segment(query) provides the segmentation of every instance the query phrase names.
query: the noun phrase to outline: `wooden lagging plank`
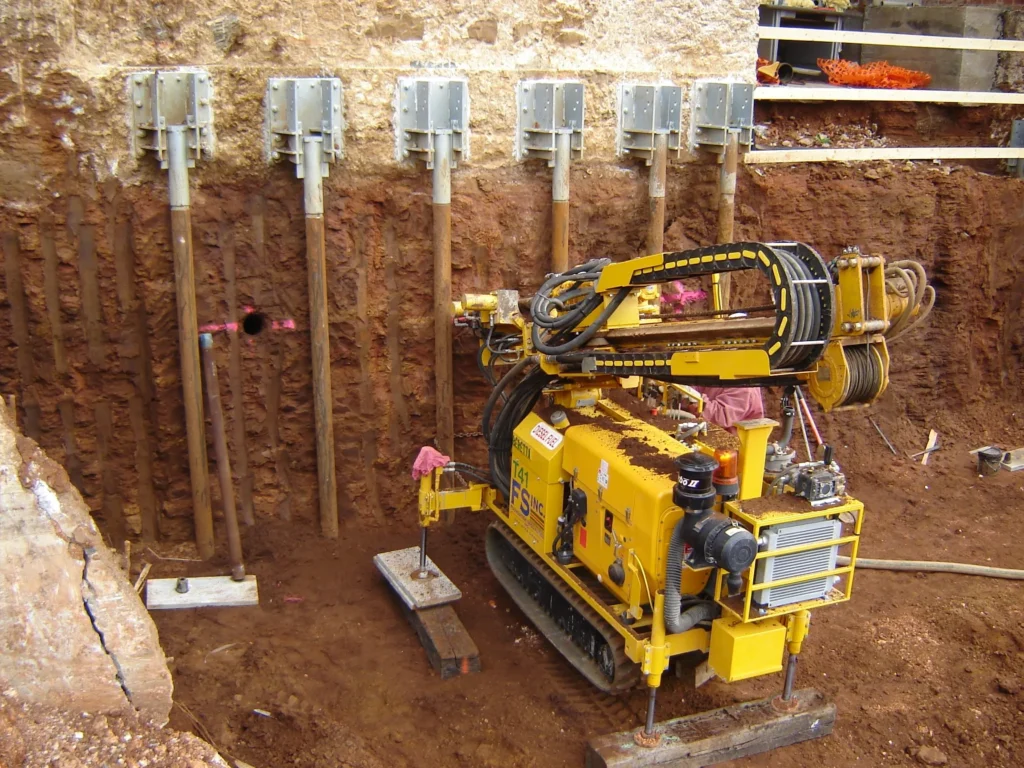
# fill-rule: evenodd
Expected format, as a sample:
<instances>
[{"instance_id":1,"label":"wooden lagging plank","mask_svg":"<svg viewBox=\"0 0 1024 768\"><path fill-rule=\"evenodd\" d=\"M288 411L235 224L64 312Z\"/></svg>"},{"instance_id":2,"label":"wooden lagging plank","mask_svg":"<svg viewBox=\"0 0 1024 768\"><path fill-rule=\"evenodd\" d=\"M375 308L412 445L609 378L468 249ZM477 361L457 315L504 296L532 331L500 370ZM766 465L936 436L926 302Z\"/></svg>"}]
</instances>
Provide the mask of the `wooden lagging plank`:
<instances>
[{"instance_id":1,"label":"wooden lagging plank","mask_svg":"<svg viewBox=\"0 0 1024 768\"><path fill-rule=\"evenodd\" d=\"M697 768L742 758L827 735L833 730L837 708L818 691L806 689L794 692L795 708L789 712L773 706L774 697L748 702L658 723L655 730L661 734L660 744L652 747L641 747L634 740L635 729L594 738L587 745L586 768L642 768L646 766L660 766L664 768Z\"/></svg>"}]
</instances>

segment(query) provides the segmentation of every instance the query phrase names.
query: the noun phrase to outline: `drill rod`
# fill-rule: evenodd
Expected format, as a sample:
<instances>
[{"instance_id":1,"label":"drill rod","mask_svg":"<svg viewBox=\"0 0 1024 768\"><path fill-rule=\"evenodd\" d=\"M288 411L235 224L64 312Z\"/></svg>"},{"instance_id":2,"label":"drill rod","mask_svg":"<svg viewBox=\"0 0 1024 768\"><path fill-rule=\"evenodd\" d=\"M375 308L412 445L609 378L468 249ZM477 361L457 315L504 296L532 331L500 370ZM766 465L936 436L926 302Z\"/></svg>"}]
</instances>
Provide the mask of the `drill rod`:
<instances>
[{"instance_id":1,"label":"drill rod","mask_svg":"<svg viewBox=\"0 0 1024 768\"><path fill-rule=\"evenodd\" d=\"M182 383L192 495L195 535L200 558L209 559L214 556L214 536L209 484L201 382L195 290L195 278L192 241L187 156L187 135L185 126L169 126L167 130L167 144L169 171L169 193L172 245L178 314Z\"/></svg>"},{"instance_id":2,"label":"drill rod","mask_svg":"<svg viewBox=\"0 0 1024 768\"><path fill-rule=\"evenodd\" d=\"M323 138L306 137L304 141L304 195L310 312L310 331L312 346L312 366L320 521L323 535L329 538L337 538L339 530L333 423L333 405L330 370L331 361L327 309L327 278L326 271L322 164Z\"/></svg>"},{"instance_id":3,"label":"drill rod","mask_svg":"<svg viewBox=\"0 0 1024 768\"><path fill-rule=\"evenodd\" d=\"M649 172L649 222L646 243L647 254L655 254L662 253L664 249L664 240L667 150L668 136L664 133L659 133L654 135L653 157Z\"/></svg>"},{"instance_id":4,"label":"drill rod","mask_svg":"<svg viewBox=\"0 0 1024 768\"><path fill-rule=\"evenodd\" d=\"M568 228L569 206L569 169L571 161L571 132L566 131L555 134L555 148L552 187L553 213L552 244L552 259L551 270L555 273L561 273L568 270L569 232Z\"/></svg>"},{"instance_id":5,"label":"drill rod","mask_svg":"<svg viewBox=\"0 0 1024 768\"><path fill-rule=\"evenodd\" d=\"M451 183L452 139L451 132L440 131L435 133L432 178L434 277L435 386L436 392L436 433L438 449L445 455L454 456L454 429L452 363L451 238ZM451 522L454 514L446 511L445 522Z\"/></svg>"}]
</instances>

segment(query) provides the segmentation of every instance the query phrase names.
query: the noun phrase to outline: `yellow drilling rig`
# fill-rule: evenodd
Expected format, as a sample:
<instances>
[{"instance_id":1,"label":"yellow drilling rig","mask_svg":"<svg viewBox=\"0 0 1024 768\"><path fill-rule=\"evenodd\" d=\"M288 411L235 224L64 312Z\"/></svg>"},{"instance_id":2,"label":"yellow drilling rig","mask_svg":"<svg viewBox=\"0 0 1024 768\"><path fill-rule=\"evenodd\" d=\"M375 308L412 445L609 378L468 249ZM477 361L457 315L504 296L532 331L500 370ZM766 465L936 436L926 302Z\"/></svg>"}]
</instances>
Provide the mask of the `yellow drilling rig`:
<instances>
[{"instance_id":1,"label":"yellow drilling rig","mask_svg":"<svg viewBox=\"0 0 1024 768\"><path fill-rule=\"evenodd\" d=\"M850 599L865 507L846 492L845 478L828 447L800 462L789 444L801 384L825 411L866 406L880 397L888 382L888 342L922 322L935 299L922 268L914 262L894 262L849 249L829 262L804 244L740 242L613 262L602 258L550 276L528 301L512 290L465 296L456 305L457 323L472 329L480 339L479 367L495 386L482 411L490 465L485 469L452 462L421 478L419 511L422 535L418 576L431 577L426 561L426 529L450 509L490 510L496 518L486 532L486 555L494 575L536 627L597 689L620 692L643 682L649 690L646 724L636 734L638 744L656 741L655 694L673 658L696 652L706 655L706 671L728 682L781 672L789 651L781 702L791 697L796 664L814 609ZM688 405L677 396L702 385L783 388L782 433L771 442L774 419L739 422L734 435L689 416L675 428L650 423L621 393L645 396L653 391L679 415ZM693 317L662 312L658 286L672 281L714 276L714 310ZM771 293L771 303L750 311L722 308L717 276L744 270L758 271Z\"/></svg>"}]
</instances>

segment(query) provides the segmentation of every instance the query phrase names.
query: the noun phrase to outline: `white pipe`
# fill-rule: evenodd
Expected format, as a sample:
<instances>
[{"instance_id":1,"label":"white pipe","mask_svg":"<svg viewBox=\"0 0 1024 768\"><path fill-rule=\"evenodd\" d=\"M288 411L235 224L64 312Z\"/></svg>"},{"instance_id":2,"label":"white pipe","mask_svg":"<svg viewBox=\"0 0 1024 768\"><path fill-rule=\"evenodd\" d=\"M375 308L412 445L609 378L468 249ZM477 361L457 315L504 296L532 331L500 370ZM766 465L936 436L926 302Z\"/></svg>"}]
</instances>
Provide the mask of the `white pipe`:
<instances>
[{"instance_id":1,"label":"white pipe","mask_svg":"<svg viewBox=\"0 0 1024 768\"><path fill-rule=\"evenodd\" d=\"M452 136L450 131L440 131L434 134L434 151L432 175L432 198L433 204L447 205L451 203L451 169L452 147L451 142Z\"/></svg>"},{"instance_id":2,"label":"white pipe","mask_svg":"<svg viewBox=\"0 0 1024 768\"><path fill-rule=\"evenodd\" d=\"M176 125L168 127L166 132L169 176L169 202L172 210L188 209L190 205L187 154L187 135L185 126Z\"/></svg>"},{"instance_id":3,"label":"white pipe","mask_svg":"<svg viewBox=\"0 0 1024 768\"><path fill-rule=\"evenodd\" d=\"M571 143L572 135L570 131L561 131L555 134L555 146L552 191L552 198L554 202L567 202L569 198L569 170L571 162Z\"/></svg>"},{"instance_id":4,"label":"white pipe","mask_svg":"<svg viewBox=\"0 0 1024 768\"><path fill-rule=\"evenodd\" d=\"M649 174L649 197L653 199L664 198L666 190L668 137L665 133L654 134L652 163Z\"/></svg>"},{"instance_id":5,"label":"white pipe","mask_svg":"<svg viewBox=\"0 0 1024 768\"><path fill-rule=\"evenodd\" d=\"M304 196L305 216L310 217L323 216L324 211L323 194L322 155L322 137L306 137L303 141L304 150L303 157L304 189Z\"/></svg>"}]
</instances>

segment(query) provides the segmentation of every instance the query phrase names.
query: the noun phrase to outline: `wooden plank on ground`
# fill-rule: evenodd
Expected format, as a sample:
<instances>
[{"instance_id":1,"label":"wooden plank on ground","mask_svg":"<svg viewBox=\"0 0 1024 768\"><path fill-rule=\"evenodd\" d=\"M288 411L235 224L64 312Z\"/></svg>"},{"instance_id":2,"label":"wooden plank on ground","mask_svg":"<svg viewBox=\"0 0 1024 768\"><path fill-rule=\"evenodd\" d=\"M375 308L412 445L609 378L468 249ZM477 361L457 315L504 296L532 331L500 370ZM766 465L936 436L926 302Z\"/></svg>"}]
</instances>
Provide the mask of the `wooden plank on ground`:
<instances>
[{"instance_id":1,"label":"wooden plank on ground","mask_svg":"<svg viewBox=\"0 0 1024 768\"><path fill-rule=\"evenodd\" d=\"M798 707L792 712L779 711L772 704L774 697L740 704L659 723L656 728L663 736L656 747L640 747L634 740L634 730L594 738L587 745L586 768L642 768L646 766L659 766L663 768L697 768L742 758L827 735L833 730L837 709L818 691L807 689L794 692Z\"/></svg>"},{"instance_id":2,"label":"wooden plank on ground","mask_svg":"<svg viewBox=\"0 0 1024 768\"><path fill-rule=\"evenodd\" d=\"M2 247L5 266L6 289L11 310L12 336L17 348L16 358L21 384L21 403L25 413L24 434L38 441L41 435L39 407L35 392L35 370L29 336L28 308L23 284L19 236L16 232L8 231L2 235Z\"/></svg>"},{"instance_id":3,"label":"wooden plank on ground","mask_svg":"<svg viewBox=\"0 0 1024 768\"><path fill-rule=\"evenodd\" d=\"M865 147L861 148L777 149L757 150L744 154L744 163L751 165L800 163L805 162L856 162L886 160L896 161L967 160L991 160L1019 158L1024 157L1024 148L973 147Z\"/></svg>"},{"instance_id":4,"label":"wooden plank on ground","mask_svg":"<svg viewBox=\"0 0 1024 768\"><path fill-rule=\"evenodd\" d=\"M403 605L403 609L416 632L426 652L430 664L444 680L475 672L479 672L481 668L478 649L451 605L446 605L415 611L409 609Z\"/></svg>"},{"instance_id":5,"label":"wooden plank on ground","mask_svg":"<svg viewBox=\"0 0 1024 768\"><path fill-rule=\"evenodd\" d=\"M836 42L857 45L873 45L912 48L930 48L962 50L1024 52L1024 41L982 38L892 33L851 30L831 30L815 28L760 26L758 32L760 39L766 40L770 39L803 42Z\"/></svg>"},{"instance_id":6,"label":"wooden plank on ground","mask_svg":"<svg viewBox=\"0 0 1024 768\"><path fill-rule=\"evenodd\" d=\"M781 85L777 86L757 86L754 90L754 101L808 101L908 102L927 103L975 104L1024 104L1024 93L976 91L914 89L906 90L820 85L813 86L797 85Z\"/></svg>"},{"instance_id":7,"label":"wooden plank on ground","mask_svg":"<svg viewBox=\"0 0 1024 768\"><path fill-rule=\"evenodd\" d=\"M179 593L176 588L178 582L177 578L151 579L146 583L146 606L150 610L195 608L234 607L259 606L257 579L256 575L248 575L241 581L234 581L228 576L187 578L188 591Z\"/></svg>"}]
</instances>

